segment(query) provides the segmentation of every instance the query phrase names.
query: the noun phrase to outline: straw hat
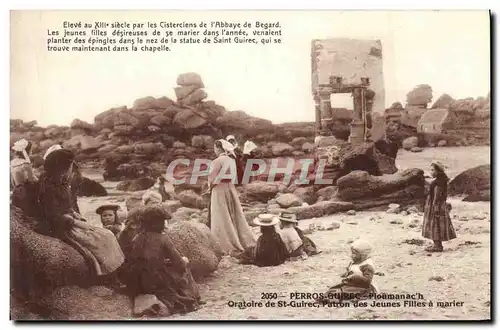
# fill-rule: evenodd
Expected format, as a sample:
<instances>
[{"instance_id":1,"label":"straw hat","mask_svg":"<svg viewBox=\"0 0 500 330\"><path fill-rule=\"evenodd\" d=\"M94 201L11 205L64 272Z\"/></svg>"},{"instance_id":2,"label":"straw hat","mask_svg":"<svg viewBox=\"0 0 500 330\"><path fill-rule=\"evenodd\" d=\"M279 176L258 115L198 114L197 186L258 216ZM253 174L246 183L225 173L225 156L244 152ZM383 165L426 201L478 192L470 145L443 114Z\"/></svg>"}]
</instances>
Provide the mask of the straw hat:
<instances>
[{"instance_id":1,"label":"straw hat","mask_svg":"<svg viewBox=\"0 0 500 330\"><path fill-rule=\"evenodd\" d=\"M279 220L275 215L271 214L259 214L258 217L253 220L253 222L255 225L262 226L272 226L276 225L279 221Z\"/></svg>"},{"instance_id":2,"label":"straw hat","mask_svg":"<svg viewBox=\"0 0 500 330\"><path fill-rule=\"evenodd\" d=\"M278 219L281 221L296 223L298 222L296 218L296 215L292 213L287 213L283 212L279 214Z\"/></svg>"}]
</instances>

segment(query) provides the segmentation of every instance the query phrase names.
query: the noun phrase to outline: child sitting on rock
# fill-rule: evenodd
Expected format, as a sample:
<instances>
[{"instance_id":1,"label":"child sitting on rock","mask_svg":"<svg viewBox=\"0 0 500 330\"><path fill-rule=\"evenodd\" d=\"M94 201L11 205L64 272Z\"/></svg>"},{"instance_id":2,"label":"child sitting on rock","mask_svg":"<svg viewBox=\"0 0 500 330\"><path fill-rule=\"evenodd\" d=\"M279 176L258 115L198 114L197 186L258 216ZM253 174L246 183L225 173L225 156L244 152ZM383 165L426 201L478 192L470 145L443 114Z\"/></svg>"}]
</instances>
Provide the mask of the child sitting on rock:
<instances>
[{"instance_id":1,"label":"child sitting on rock","mask_svg":"<svg viewBox=\"0 0 500 330\"><path fill-rule=\"evenodd\" d=\"M275 227L279 221L273 214L261 214L253 220L254 224L260 226L262 235L257 240L256 246L248 247L239 258L241 264L253 264L261 267L272 266L276 266L284 263L288 257L287 249L280 236L276 231Z\"/></svg>"},{"instance_id":2,"label":"child sitting on rock","mask_svg":"<svg viewBox=\"0 0 500 330\"><path fill-rule=\"evenodd\" d=\"M295 214L291 213L283 212L278 216L278 220L280 220L280 229L279 233L287 249L289 257L294 258L300 257L304 259L308 257L307 253L304 250L304 246L303 241L299 235L295 227L298 222L296 218Z\"/></svg>"},{"instance_id":3,"label":"child sitting on rock","mask_svg":"<svg viewBox=\"0 0 500 330\"><path fill-rule=\"evenodd\" d=\"M96 209L96 213L100 215L102 224L104 228L108 229L116 235L121 231L122 227L122 222L121 222L117 212L120 206L111 204L106 204L108 205L103 205Z\"/></svg>"},{"instance_id":4,"label":"child sitting on rock","mask_svg":"<svg viewBox=\"0 0 500 330\"><path fill-rule=\"evenodd\" d=\"M341 275L342 280L341 283L331 287L319 300L324 303L332 302L336 302L344 300L359 300L365 298L370 294L379 292L373 280L373 278L375 271L373 262L371 258L372 247L368 242L361 240L355 240L351 246L351 255L352 261L347 268L346 272Z\"/></svg>"}]
</instances>

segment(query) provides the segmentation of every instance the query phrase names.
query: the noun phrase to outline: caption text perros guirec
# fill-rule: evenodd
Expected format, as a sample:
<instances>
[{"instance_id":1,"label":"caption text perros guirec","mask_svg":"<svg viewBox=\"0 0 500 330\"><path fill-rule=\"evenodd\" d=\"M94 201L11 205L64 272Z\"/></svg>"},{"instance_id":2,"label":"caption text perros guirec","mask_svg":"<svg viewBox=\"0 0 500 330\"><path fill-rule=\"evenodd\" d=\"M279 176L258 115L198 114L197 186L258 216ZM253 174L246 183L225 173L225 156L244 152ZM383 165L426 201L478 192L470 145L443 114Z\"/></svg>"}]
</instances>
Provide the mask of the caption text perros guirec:
<instances>
[{"instance_id":1,"label":"caption text perros guirec","mask_svg":"<svg viewBox=\"0 0 500 330\"><path fill-rule=\"evenodd\" d=\"M245 21L241 22L213 21L189 22L170 22L166 21L154 22L149 21L143 22L129 22L125 21L107 22L103 21L95 22L88 22L80 21L76 22L62 21L59 26L47 29L47 51L52 52L150 52L154 53L169 52L180 45L261 45L282 45L282 27L280 22Z\"/></svg>"},{"instance_id":2,"label":"caption text perros guirec","mask_svg":"<svg viewBox=\"0 0 500 330\"><path fill-rule=\"evenodd\" d=\"M453 300L449 301L445 300L427 300L421 293L405 294L370 294L365 297L369 301L359 300L358 294L342 293L329 295L320 293L298 292L292 292L288 294L273 292L262 292L259 300L227 300L227 306L231 308L243 309L256 308L355 308L458 308L462 308L465 302Z\"/></svg>"}]
</instances>

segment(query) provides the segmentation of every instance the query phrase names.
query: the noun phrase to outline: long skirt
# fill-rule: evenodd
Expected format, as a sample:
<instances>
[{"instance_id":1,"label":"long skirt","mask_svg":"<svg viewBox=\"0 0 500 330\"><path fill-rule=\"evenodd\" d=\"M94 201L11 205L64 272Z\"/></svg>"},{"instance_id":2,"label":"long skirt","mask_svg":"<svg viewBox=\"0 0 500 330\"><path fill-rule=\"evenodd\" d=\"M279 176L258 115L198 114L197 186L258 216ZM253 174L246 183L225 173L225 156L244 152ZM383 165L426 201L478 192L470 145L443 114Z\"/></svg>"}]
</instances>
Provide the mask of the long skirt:
<instances>
[{"instance_id":1,"label":"long skirt","mask_svg":"<svg viewBox=\"0 0 500 330\"><path fill-rule=\"evenodd\" d=\"M452 239L456 238L456 233L451 220L448 206L445 202L434 205L428 196L424 209L424 217L422 231L422 237L436 241L448 241Z\"/></svg>"},{"instance_id":2,"label":"long skirt","mask_svg":"<svg viewBox=\"0 0 500 330\"><path fill-rule=\"evenodd\" d=\"M220 245L223 252L227 254L234 252L242 252L247 248L256 245L256 239L251 229L246 220L236 189L232 183L221 183L212 188L211 192L210 211L210 219L211 231L217 241Z\"/></svg>"},{"instance_id":3,"label":"long skirt","mask_svg":"<svg viewBox=\"0 0 500 330\"><path fill-rule=\"evenodd\" d=\"M74 227L63 237L65 241L76 248L84 257L88 263L93 276L101 276L110 274L117 270L124 262L125 258L123 253L114 234L110 231L106 229L98 227L93 227L93 230L85 230Z\"/></svg>"}]
</instances>

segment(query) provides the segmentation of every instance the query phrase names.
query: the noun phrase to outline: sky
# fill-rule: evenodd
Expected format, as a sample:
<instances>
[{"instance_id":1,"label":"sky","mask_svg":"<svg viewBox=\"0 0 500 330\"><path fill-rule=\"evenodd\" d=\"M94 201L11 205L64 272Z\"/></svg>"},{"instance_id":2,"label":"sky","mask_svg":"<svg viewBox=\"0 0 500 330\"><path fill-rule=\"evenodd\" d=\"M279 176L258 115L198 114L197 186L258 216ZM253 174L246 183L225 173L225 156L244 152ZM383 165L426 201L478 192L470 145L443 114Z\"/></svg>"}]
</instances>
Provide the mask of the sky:
<instances>
[{"instance_id":1,"label":"sky","mask_svg":"<svg viewBox=\"0 0 500 330\"><path fill-rule=\"evenodd\" d=\"M43 11L13 11L11 15L11 65L10 118L35 120L41 125L69 125L75 117L92 123L96 115L113 107L125 105L131 107L135 99L147 96L175 98L176 77L182 72L197 72L202 77L209 100L213 100L231 110L243 110L251 115L267 119L275 123L299 121L314 121L314 103L311 92L311 40L331 38L380 39L382 44L386 107L396 101L405 102L407 92L420 83L432 85L435 100L445 92L456 98L486 96L490 89L490 24L488 11L275 11L192 12L182 11ZM174 45L171 52L157 53L135 52L117 53L65 53L47 52L46 45L48 30L58 30L64 21L180 22L185 21L198 22L203 20L239 22L250 21L274 22L279 21L282 27L282 44L260 45ZM337 106L348 106L346 98L339 98Z\"/></svg>"}]
</instances>

